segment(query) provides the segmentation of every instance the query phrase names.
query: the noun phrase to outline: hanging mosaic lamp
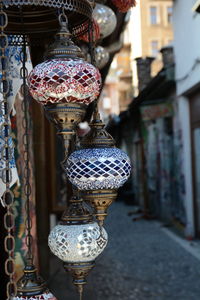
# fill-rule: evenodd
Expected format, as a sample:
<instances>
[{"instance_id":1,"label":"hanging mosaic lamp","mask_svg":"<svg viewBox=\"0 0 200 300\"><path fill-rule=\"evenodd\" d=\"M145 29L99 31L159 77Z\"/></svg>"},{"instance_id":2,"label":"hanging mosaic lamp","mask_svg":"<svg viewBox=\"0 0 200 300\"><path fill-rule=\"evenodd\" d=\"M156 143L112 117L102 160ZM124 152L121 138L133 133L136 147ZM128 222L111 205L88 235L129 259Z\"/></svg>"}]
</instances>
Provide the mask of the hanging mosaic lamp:
<instances>
[{"instance_id":1,"label":"hanging mosaic lamp","mask_svg":"<svg viewBox=\"0 0 200 300\"><path fill-rule=\"evenodd\" d=\"M63 135L65 147L67 153L68 146L72 136L74 135L77 124L82 121L88 104L89 104L97 98L100 92L101 84L101 76L97 68L82 59L83 55L80 48L74 44L70 37L70 34L67 27L67 23L61 22L61 30L56 35L55 42L50 46L46 55L48 59L34 68L30 74L28 83L30 92L33 98L41 104L43 105L49 119L55 124L58 129L58 134Z\"/></svg>"},{"instance_id":2,"label":"hanging mosaic lamp","mask_svg":"<svg viewBox=\"0 0 200 300\"><path fill-rule=\"evenodd\" d=\"M97 3L94 9L93 13L93 17L94 19L98 24L100 28L100 34L101 38L104 38L112 34L115 29L117 25L117 19L115 14L112 9L105 5Z\"/></svg>"},{"instance_id":3,"label":"hanging mosaic lamp","mask_svg":"<svg viewBox=\"0 0 200 300\"><path fill-rule=\"evenodd\" d=\"M83 199L89 202L95 209L95 215L100 225L102 225L104 220L107 215L107 209L116 198L118 188L124 184L130 175L131 169L130 160L125 152L114 147L115 143L110 134L104 130L104 125L100 119L99 113L95 113L93 122L90 125L92 129L86 137L82 140L81 144L83 149L73 152L69 157L65 166L66 173L70 182L82 192Z\"/></svg>"},{"instance_id":4,"label":"hanging mosaic lamp","mask_svg":"<svg viewBox=\"0 0 200 300\"><path fill-rule=\"evenodd\" d=\"M36 268L31 264L27 264L24 269L24 274L17 283L17 295L11 299L14 300L57 300L55 296L49 291L44 280L39 276L37 274Z\"/></svg>"},{"instance_id":5,"label":"hanging mosaic lamp","mask_svg":"<svg viewBox=\"0 0 200 300\"><path fill-rule=\"evenodd\" d=\"M131 7L136 6L136 0L112 0L113 4L115 5L119 12L121 12L126 13Z\"/></svg>"},{"instance_id":6,"label":"hanging mosaic lamp","mask_svg":"<svg viewBox=\"0 0 200 300\"><path fill-rule=\"evenodd\" d=\"M97 46L95 49L95 59L96 67L99 69L101 69L105 67L109 60L110 56L109 52L103 47L101 46Z\"/></svg>"},{"instance_id":7,"label":"hanging mosaic lamp","mask_svg":"<svg viewBox=\"0 0 200 300\"><path fill-rule=\"evenodd\" d=\"M99 226L98 223L94 222L91 208L78 197L73 197L70 201L70 205L63 215L60 224L54 227L49 236L48 243L51 250L55 255L63 261L65 270L71 273L73 278L73 282L82 296L83 287L86 283L86 278L89 272L94 266L94 261L102 252L106 246L108 237L104 228Z\"/></svg>"}]
</instances>

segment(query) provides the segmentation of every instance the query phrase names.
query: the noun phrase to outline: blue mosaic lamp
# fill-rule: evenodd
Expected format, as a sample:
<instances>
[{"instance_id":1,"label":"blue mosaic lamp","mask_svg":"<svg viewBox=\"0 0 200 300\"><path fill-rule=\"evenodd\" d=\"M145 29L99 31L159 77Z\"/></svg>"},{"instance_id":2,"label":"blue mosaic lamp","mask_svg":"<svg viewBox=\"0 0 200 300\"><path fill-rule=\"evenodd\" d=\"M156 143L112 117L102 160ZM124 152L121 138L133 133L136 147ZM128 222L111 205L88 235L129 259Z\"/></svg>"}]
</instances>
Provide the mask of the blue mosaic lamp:
<instances>
[{"instance_id":1,"label":"blue mosaic lamp","mask_svg":"<svg viewBox=\"0 0 200 300\"><path fill-rule=\"evenodd\" d=\"M66 171L69 181L77 188L82 191L82 195L85 201L89 201L95 209L95 214L100 224L102 224L107 214L107 209L116 198L118 188L124 184L130 176L131 168L130 160L126 153L114 146L115 144L114 140L110 134L104 129L104 125L100 118L99 114L95 113L94 119L91 125L91 130L87 136L81 142L82 149L74 152L70 155L65 166Z\"/></svg>"}]
</instances>

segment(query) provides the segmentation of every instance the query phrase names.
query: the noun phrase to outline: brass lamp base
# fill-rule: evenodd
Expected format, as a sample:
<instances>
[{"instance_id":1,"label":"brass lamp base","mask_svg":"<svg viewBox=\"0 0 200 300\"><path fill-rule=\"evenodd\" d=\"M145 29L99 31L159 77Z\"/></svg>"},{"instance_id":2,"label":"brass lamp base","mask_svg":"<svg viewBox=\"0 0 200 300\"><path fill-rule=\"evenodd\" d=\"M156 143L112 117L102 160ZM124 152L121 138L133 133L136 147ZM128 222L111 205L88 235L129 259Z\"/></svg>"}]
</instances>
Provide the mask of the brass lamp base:
<instances>
[{"instance_id":1,"label":"brass lamp base","mask_svg":"<svg viewBox=\"0 0 200 300\"><path fill-rule=\"evenodd\" d=\"M39 276L37 274L35 266L31 264L29 264L25 266L24 270L24 274L19 280L17 283L17 295L20 296L34 296L39 295L46 291L47 289L45 281Z\"/></svg>"},{"instance_id":2,"label":"brass lamp base","mask_svg":"<svg viewBox=\"0 0 200 300\"><path fill-rule=\"evenodd\" d=\"M76 287L80 295L81 298L83 292L83 288L86 283L87 283L86 278L95 265L95 263L93 260L92 262L78 263L69 263L65 262L63 265L65 270L70 273L71 273L73 279L73 283Z\"/></svg>"},{"instance_id":3,"label":"brass lamp base","mask_svg":"<svg viewBox=\"0 0 200 300\"><path fill-rule=\"evenodd\" d=\"M76 133L75 131L77 126L83 119L85 115L86 110L86 106L85 104L77 103L59 103L57 104L47 105L43 108L45 108L46 115L49 120L55 125L58 130L57 134L62 136L63 138L64 145L65 151L65 159L67 158L70 142L72 138Z\"/></svg>"},{"instance_id":4,"label":"brass lamp base","mask_svg":"<svg viewBox=\"0 0 200 300\"><path fill-rule=\"evenodd\" d=\"M109 190L101 189L103 190L98 189L100 190L83 191L82 194L83 200L88 202L94 207L95 211L95 215L100 225L102 226L107 215L107 210L110 205L116 200L117 194L117 190Z\"/></svg>"}]
</instances>

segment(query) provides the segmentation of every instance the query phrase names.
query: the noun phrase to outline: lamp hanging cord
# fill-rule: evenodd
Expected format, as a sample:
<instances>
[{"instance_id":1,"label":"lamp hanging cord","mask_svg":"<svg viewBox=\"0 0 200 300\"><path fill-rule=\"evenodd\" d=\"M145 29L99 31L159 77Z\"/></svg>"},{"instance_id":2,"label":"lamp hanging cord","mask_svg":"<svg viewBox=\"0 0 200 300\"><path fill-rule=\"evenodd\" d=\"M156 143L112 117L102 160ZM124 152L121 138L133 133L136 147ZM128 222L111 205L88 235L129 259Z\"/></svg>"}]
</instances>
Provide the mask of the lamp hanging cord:
<instances>
[{"instance_id":1,"label":"lamp hanging cord","mask_svg":"<svg viewBox=\"0 0 200 300\"><path fill-rule=\"evenodd\" d=\"M12 192L10 189L10 185L12 181L12 172L10 163L12 158L12 153L11 134L9 114L8 96L9 90L9 83L7 75L8 59L6 55L6 51L8 47L8 37L4 31L8 24L8 19L7 15L4 11L2 2L1 0L0 7L0 58L2 78L1 81L1 87L2 101L0 102L0 106L2 113L3 123L1 126L0 130L4 141L4 145L1 149L1 160L5 163L5 167L2 171L2 181L5 185L6 189L2 197L2 202L6 210L4 217L4 227L7 234L4 239L4 249L7 254L7 258L5 262L5 273L8 277L8 281L6 285L6 299L9 300L16 295L17 289L16 284L14 280L15 272L14 254L15 246L15 242L13 230L14 230L14 214L13 209L14 197Z\"/></svg>"},{"instance_id":2,"label":"lamp hanging cord","mask_svg":"<svg viewBox=\"0 0 200 300\"><path fill-rule=\"evenodd\" d=\"M78 285L79 299L79 300L83 300L83 285Z\"/></svg>"},{"instance_id":3,"label":"lamp hanging cord","mask_svg":"<svg viewBox=\"0 0 200 300\"><path fill-rule=\"evenodd\" d=\"M25 206L26 212L26 223L25 221L26 229L26 236L27 256L27 263L29 264L33 264L33 252L32 250L33 238L31 233L32 225L30 213L30 198L31 194L30 175L31 175L30 168L30 136L29 138L30 132L30 124L29 109L28 88L26 82L28 74L28 71L26 67L27 58L26 39L25 35L23 35L23 45L20 58L21 58L22 67L20 71L20 74L23 81L22 88L23 98L22 105L22 109L24 113L24 118L22 124L24 131L23 139L24 153L24 160L25 164L24 173L24 192L26 200Z\"/></svg>"},{"instance_id":4,"label":"lamp hanging cord","mask_svg":"<svg viewBox=\"0 0 200 300\"><path fill-rule=\"evenodd\" d=\"M80 298L78 299L82 300L83 299L82 295L83 297L83 293L80 293Z\"/></svg>"}]
</instances>

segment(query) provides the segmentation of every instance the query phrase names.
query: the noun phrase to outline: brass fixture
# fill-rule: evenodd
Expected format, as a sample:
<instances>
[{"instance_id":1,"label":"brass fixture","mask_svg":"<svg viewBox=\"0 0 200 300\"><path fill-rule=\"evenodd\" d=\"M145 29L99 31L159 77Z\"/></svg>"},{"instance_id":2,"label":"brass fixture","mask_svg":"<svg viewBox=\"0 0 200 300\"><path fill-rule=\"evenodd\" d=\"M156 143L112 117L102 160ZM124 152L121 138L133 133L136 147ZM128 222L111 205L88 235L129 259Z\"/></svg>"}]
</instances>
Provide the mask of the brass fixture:
<instances>
[{"instance_id":1,"label":"brass fixture","mask_svg":"<svg viewBox=\"0 0 200 300\"><path fill-rule=\"evenodd\" d=\"M112 203L116 200L117 194L117 190L109 190L101 189L103 190L98 189L100 190L96 190L86 191L82 192L82 196L84 200L85 201L91 204L94 208L95 212L94 214L96 217L100 226L103 226L104 221L107 215L107 210Z\"/></svg>"},{"instance_id":2,"label":"brass fixture","mask_svg":"<svg viewBox=\"0 0 200 300\"><path fill-rule=\"evenodd\" d=\"M65 161L67 157L71 139L74 136L76 132L75 132L77 125L81 122L84 117L86 109L86 105L82 104L74 103L57 103L59 104L47 105L44 107L46 114L47 117L56 127L58 129L57 134L63 137L63 139L65 155L64 161Z\"/></svg>"},{"instance_id":3,"label":"brass fixture","mask_svg":"<svg viewBox=\"0 0 200 300\"><path fill-rule=\"evenodd\" d=\"M31 296L40 295L44 293L47 289L46 285L44 281L41 277L37 275L37 271L35 267L32 263L27 263L27 264L24 269L24 273L17 283L17 296Z\"/></svg>"}]
</instances>

